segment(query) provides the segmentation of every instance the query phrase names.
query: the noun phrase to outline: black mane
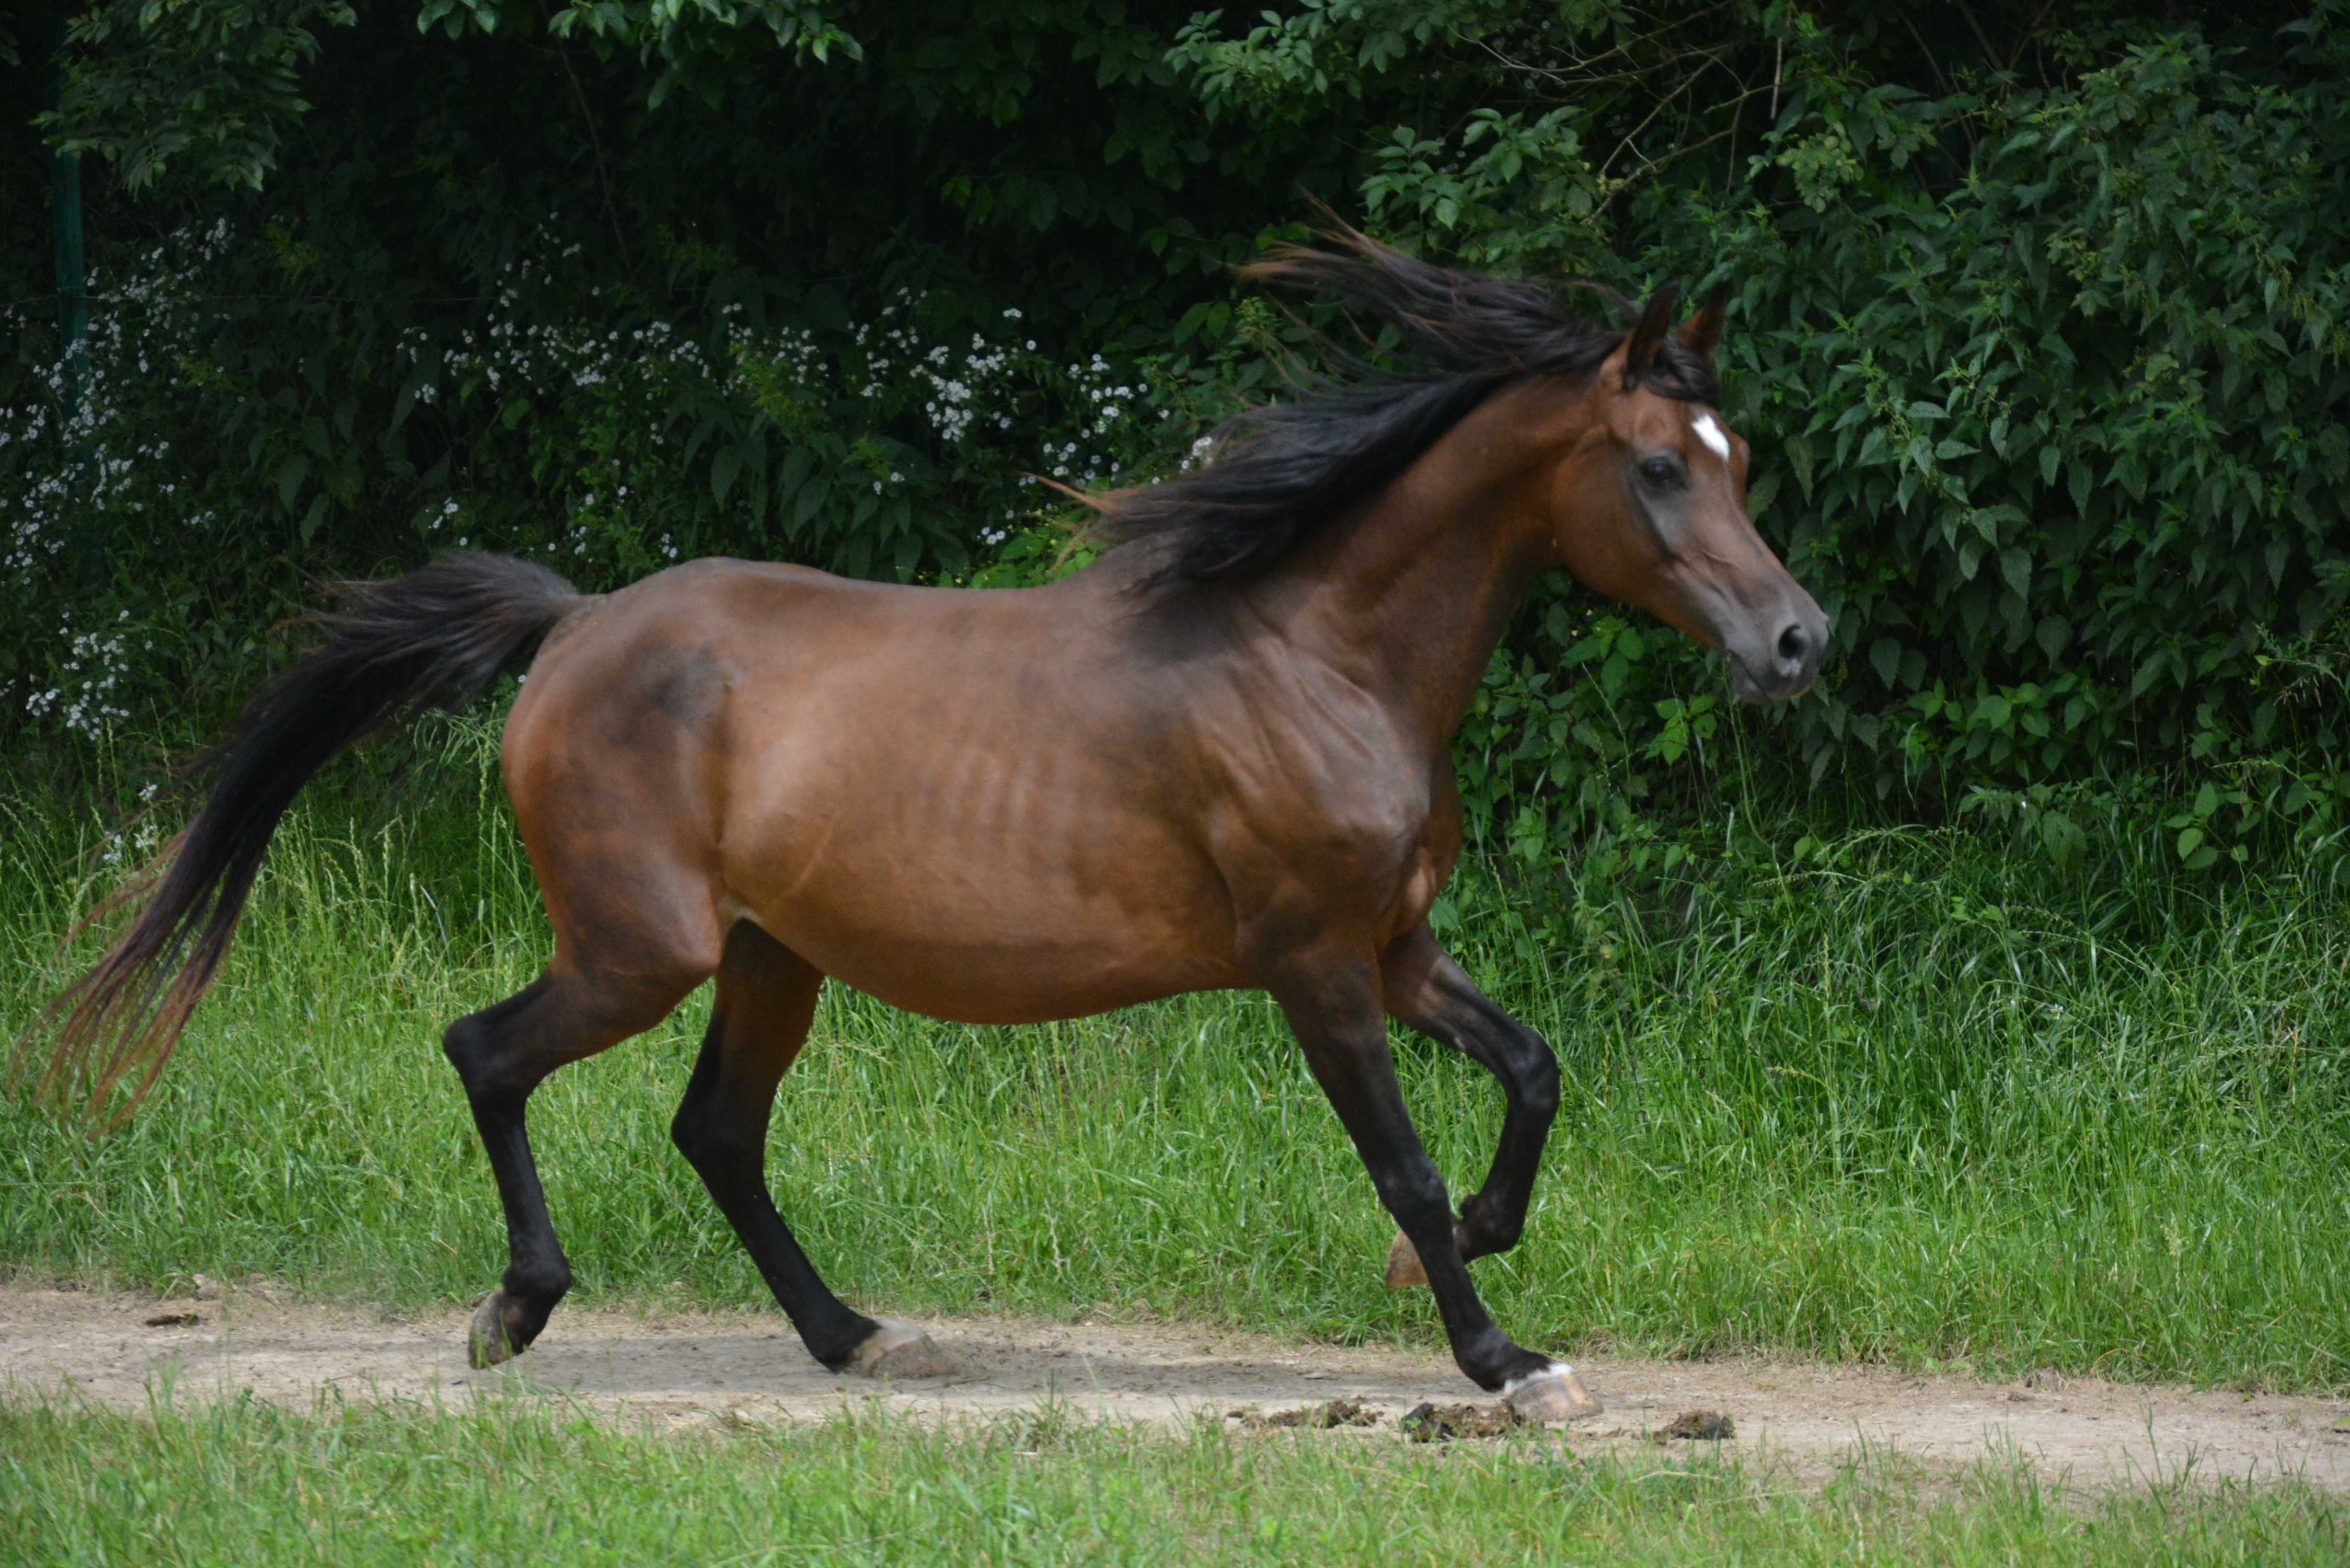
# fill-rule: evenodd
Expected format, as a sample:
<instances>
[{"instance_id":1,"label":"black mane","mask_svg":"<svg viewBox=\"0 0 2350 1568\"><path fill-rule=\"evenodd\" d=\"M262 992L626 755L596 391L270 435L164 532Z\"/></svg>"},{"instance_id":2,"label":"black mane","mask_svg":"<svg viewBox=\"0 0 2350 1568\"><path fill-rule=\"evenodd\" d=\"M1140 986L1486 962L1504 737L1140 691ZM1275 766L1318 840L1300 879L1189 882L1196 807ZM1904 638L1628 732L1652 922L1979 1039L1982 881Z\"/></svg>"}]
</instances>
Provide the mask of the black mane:
<instances>
[{"instance_id":1,"label":"black mane","mask_svg":"<svg viewBox=\"0 0 2350 1568\"><path fill-rule=\"evenodd\" d=\"M1392 482L1461 420L1505 386L1538 377L1588 375L1626 340L1626 332L1577 321L1544 286L1444 268L1417 260L1341 226L1310 247L1290 247L1242 272L1251 281L1299 288L1357 308L1395 327L1426 370L1410 376L1382 373L1323 343L1333 369L1302 383L1295 400L1252 408L1214 431L1211 462L1162 481L1096 497L1093 535L1114 542L1149 538L1163 541L1163 555L1140 585L1146 590L1248 576L1267 568L1339 511ZM1662 397L1718 405L1720 386L1709 360L1668 334L1642 369L1641 383ZM1585 285L1627 311L1632 307L1613 292Z\"/></svg>"}]
</instances>

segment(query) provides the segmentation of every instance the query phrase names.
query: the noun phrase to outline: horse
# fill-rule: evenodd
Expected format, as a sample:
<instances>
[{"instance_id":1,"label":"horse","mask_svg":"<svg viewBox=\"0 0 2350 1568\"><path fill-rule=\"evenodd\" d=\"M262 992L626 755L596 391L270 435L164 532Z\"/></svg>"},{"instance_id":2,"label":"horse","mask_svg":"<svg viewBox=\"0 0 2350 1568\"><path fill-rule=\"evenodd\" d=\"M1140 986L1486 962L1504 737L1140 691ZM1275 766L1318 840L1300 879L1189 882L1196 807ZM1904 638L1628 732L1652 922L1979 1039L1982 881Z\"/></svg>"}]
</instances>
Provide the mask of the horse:
<instances>
[{"instance_id":1,"label":"horse","mask_svg":"<svg viewBox=\"0 0 2350 1568\"><path fill-rule=\"evenodd\" d=\"M777 1085L803 1047L827 978L931 1018L986 1025L1066 1020L1189 992L1253 987L1272 994L1398 1229L1387 1282L1429 1286L1460 1371L1533 1419L1565 1420L1601 1407L1570 1365L1513 1343L1479 1299L1467 1263L1518 1241L1561 1091L1552 1048L1479 992L1427 921L1463 848L1450 742L1517 607L1553 566L1722 653L1743 701L1784 701L1814 683L1828 622L1759 535L1744 505L1750 449L1719 417L1719 298L1676 327L1673 290L1657 292L1628 332L1584 324L1545 286L1437 266L1337 225L1243 270L1392 326L1410 368L1378 371L1357 358L1224 426L1203 465L1092 499L1098 557L1049 585L996 590L856 582L797 566L705 558L592 596L538 565L490 554L448 556L402 578L343 585L340 608L314 616L322 641L253 699L218 751L202 808L125 898L141 905L115 946L51 1004L47 1085L86 1085L92 1108L144 1096L223 960L275 827L304 782L346 747L527 670L502 735L502 774L555 937L546 969L520 992L449 1025L443 1042L484 1144L504 1215L510 1263L466 1332L474 1366L500 1364L536 1341L573 1280L535 1168L525 1108L548 1074L647 1030L714 978L712 1012L671 1132L815 1359L831 1369L904 1379L951 1374L953 1360L917 1327L858 1312L829 1290L773 1202L763 1166ZM1399 1093L1388 1019L1465 1054L1498 1080L1507 1108L1488 1176L1456 1212Z\"/></svg>"}]
</instances>

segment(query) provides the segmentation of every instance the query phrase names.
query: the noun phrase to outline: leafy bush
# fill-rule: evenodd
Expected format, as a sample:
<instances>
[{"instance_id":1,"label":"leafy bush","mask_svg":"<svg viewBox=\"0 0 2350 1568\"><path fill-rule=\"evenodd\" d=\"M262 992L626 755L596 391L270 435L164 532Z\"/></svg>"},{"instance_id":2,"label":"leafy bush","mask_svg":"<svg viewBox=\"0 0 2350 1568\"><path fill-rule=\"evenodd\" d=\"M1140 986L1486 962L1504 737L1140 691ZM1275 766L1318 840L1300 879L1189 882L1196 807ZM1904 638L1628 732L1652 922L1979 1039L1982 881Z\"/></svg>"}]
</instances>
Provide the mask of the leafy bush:
<instances>
[{"instance_id":1,"label":"leafy bush","mask_svg":"<svg viewBox=\"0 0 2350 1568\"><path fill-rule=\"evenodd\" d=\"M1617 276L1678 275L1727 287L1734 303L1725 414L1756 443L1752 509L1834 619L1835 652L1822 691L1758 738L1808 786L1825 783L1917 813L1960 804L2022 829L2063 861L2097 824L2163 817L2190 870L2273 825L2305 846L2332 842L2344 822L2341 612L2350 572L2343 497L2350 464L2350 117L2337 90L2350 50L2324 6L2286 32L2260 78L2191 36L2150 36L2063 90L1989 89L1939 98L1851 79L1828 36L1798 28L1809 65L1742 186L1651 189L1627 224ZM1693 653L1562 601L1548 607L1493 679L1470 734L1492 823L1528 849L1640 828L1673 766L1721 722ZM1454 199L1494 164L1491 119L1470 120L1447 173L1399 134L1370 191L1430 239L1497 257L1547 223L1557 191L1596 189L1512 148L1515 174ZM1550 163L1575 161L1575 144L1557 140Z\"/></svg>"}]
</instances>

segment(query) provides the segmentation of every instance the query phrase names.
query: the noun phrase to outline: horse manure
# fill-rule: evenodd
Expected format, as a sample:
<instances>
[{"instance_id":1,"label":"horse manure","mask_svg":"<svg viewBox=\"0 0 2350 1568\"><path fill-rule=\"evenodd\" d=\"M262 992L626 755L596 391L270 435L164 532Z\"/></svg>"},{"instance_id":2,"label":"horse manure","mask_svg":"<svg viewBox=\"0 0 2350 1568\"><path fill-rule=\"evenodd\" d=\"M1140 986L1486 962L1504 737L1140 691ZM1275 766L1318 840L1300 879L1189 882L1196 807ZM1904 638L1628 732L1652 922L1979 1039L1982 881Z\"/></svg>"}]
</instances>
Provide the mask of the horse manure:
<instances>
[{"instance_id":1,"label":"horse manure","mask_svg":"<svg viewBox=\"0 0 2350 1568\"><path fill-rule=\"evenodd\" d=\"M1735 1436L1734 1423L1726 1414L1709 1410L1692 1410L1680 1415L1656 1434L1654 1440L1660 1442L1674 1438L1716 1441L1731 1439Z\"/></svg>"},{"instance_id":2,"label":"horse manure","mask_svg":"<svg viewBox=\"0 0 2350 1568\"><path fill-rule=\"evenodd\" d=\"M1403 1417L1399 1426L1411 1441L1422 1443L1500 1436L1518 1427L1534 1425L1504 1401L1488 1407L1472 1404L1440 1405L1426 1401Z\"/></svg>"},{"instance_id":3,"label":"horse manure","mask_svg":"<svg viewBox=\"0 0 2350 1568\"><path fill-rule=\"evenodd\" d=\"M193 1312L163 1313L144 1319L145 1327L171 1327L193 1326L202 1323L201 1315Z\"/></svg>"},{"instance_id":4,"label":"horse manure","mask_svg":"<svg viewBox=\"0 0 2350 1568\"><path fill-rule=\"evenodd\" d=\"M1347 1427L1367 1427L1378 1424L1380 1413L1354 1398L1339 1397L1293 1411L1279 1413L1268 1419L1270 1425L1326 1429Z\"/></svg>"},{"instance_id":5,"label":"horse manure","mask_svg":"<svg viewBox=\"0 0 2350 1568\"><path fill-rule=\"evenodd\" d=\"M1228 1417L1238 1420L1246 1430L1277 1428L1330 1429L1344 1427L1367 1427L1376 1425L1381 1417L1378 1411L1353 1398L1342 1397L1306 1407L1266 1415L1254 1405L1237 1407L1227 1412Z\"/></svg>"}]
</instances>

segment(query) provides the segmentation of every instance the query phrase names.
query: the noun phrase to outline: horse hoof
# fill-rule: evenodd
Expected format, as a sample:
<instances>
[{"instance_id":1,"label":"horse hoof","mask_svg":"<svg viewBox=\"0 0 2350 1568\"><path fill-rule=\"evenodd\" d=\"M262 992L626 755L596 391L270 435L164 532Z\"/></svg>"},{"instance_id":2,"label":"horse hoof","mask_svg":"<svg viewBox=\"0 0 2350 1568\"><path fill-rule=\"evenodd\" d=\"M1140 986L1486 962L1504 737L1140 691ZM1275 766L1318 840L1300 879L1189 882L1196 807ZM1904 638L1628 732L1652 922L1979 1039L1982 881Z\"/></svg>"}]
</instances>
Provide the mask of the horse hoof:
<instances>
[{"instance_id":1,"label":"horse hoof","mask_svg":"<svg viewBox=\"0 0 2350 1568\"><path fill-rule=\"evenodd\" d=\"M493 1293L481 1303L471 1321L467 1334L468 1362L476 1370L486 1369L509 1360L526 1347L515 1342L508 1332L504 1319L501 1293Z\"/></svg>"},{"instance_id":2,"label":"horse hoof","mask_svg":"<svg viewBox=\"0 0 2350 1568\"><path fill-rule=\"evenodd\" d=\"M866 1376L895 1380L951 1377L961 1372L960 1364L940 1348L923 1330L910 1324L886 1319L857 1347L848 1368Z\"/></svg>"},{"instance_id":3,"label":"horse hoof","mask_svg":"<svg viewBox=\"0 0 2350 1568\"><path fill-rule=\"evenodd\" d=\"M1555 1365L1544 1370L1513 1380L1503 1389L1505 1401L1520 1417L1534 1422L1555 1424L1589 1417L1602 1413L1605 1405L1591 1394L1570 1366Z\"/></svg>"},{"instance_id":4,"label":"horse hoof","mask_svg":"<svg viewBox=\"0 0 2350 1568\"><path fill-rule=\"evenodd\" d=\"M1427 1285L1428 1280L1424 1268L1415 1248L1408 1237L1399 1233L1391 1248L1385 1269L1385 1284L1388 1289L1398 1290Z\"/></svg>"}]
</instances>

